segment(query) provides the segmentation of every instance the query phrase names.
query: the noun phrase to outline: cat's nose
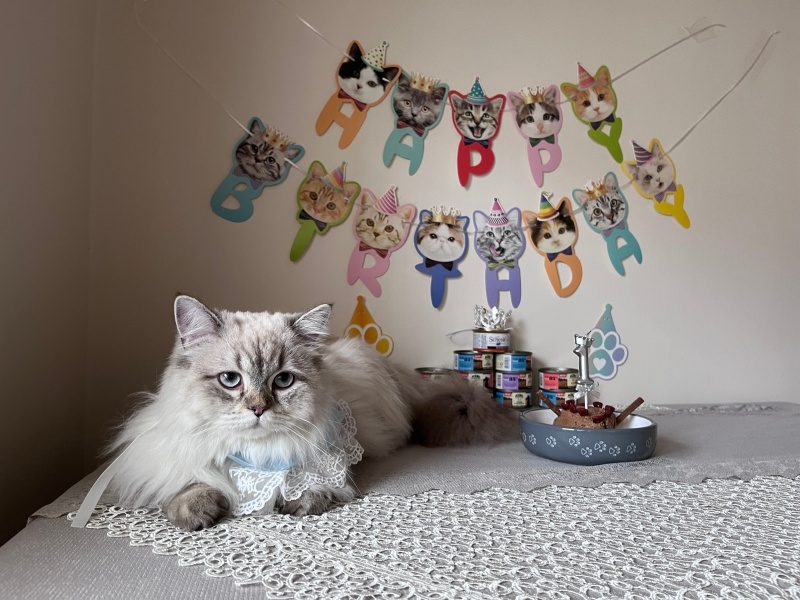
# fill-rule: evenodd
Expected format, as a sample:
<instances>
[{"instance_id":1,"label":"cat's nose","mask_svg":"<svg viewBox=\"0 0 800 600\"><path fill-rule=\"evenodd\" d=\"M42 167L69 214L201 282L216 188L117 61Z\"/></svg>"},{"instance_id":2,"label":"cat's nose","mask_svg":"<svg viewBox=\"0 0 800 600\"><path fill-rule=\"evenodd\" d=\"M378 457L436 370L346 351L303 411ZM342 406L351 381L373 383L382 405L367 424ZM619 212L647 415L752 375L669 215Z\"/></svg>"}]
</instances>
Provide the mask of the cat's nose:
<instances>
[{"instance_id":1,"label":"cat's nose","mask_svg":"<svg viewBox=\"0 0 800 600\"><path fill-rule=\"evenodd\" d=\"M260 417L265 411L266 410L262 407L256 407L252 409L256 417Z\"/></svg>"}]
</instances>

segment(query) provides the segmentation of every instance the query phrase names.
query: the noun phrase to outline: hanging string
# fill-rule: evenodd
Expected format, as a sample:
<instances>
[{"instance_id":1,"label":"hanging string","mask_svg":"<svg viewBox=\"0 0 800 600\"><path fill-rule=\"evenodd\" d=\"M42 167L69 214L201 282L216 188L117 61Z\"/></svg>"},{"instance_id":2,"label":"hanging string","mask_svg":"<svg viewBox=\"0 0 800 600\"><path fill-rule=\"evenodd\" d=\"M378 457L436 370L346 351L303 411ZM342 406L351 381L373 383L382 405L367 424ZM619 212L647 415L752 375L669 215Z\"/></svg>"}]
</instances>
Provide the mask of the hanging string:
<instances>
[{"instance_id":1,"label":"hanging string","mask_svg":"<svg viewBox=\"0 0 800 600\"><path fill-rule=\"evenodd\" d=\"M301 22L321 39L335 49L345 57L350 60L354 60L348 53L341 51L339 47L326 37L309 22L287 6L282 0L274 0Z\"/></svg>"}]
</instances>

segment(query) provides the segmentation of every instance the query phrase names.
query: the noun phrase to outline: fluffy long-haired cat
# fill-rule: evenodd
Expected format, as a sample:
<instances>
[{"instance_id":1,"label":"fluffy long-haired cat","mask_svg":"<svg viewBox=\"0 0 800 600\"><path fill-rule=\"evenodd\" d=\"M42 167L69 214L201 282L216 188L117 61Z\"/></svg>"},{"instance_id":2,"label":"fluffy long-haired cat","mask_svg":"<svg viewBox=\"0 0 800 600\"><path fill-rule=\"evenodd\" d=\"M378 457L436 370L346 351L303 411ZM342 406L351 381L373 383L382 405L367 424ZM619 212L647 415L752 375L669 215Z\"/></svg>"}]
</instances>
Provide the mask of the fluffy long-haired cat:
<instances>
[{"instance_id":1,"label":"fluffy long-haired cat","mask_svg":"<svg viewBox=\"0 0 800 600\"><path fill-rule=\"evenodd\" d=\"M567 83L561 85L562 90L572 103L575 112L579 119L587 123L599 123L610 117L616 109L616 96L610 84L610 73L607 67L603 66L598 69L593 85L585 89L573 84Z\"/></svg>"},{"instance_id":2,"label":"fluffy long-haired cat","mask_svg":"<svg viewBox=\"0 0 800 600\"><path fill-rule=\"evenodd\" d=\"M398 67L387 67L382 71L378 71L363 60L363 52L357 43L353 43L348 52L349 58L343 61L338 70L337 79L340 89L351 98L362 105L369 105L378 102L386 92L386 88L396 77L399 71Z\"/></svg>"},{"instance_id":3,"label":"fluffy long-haired cat","mask_svg":"<svg viewBox=\"0 0 800 600\"><path fill-rule=\"evenodd\" d=\"M462 217L455 219L453 223L437 221L430 211L421 211L421 219L416 232L417 248L425 258L438 263L448 263L458 259L464 254L465 244L465 228L466 218Z\"/></svg>"},{"instance_id":4,"label":"fluffy long-haired cat","mask_svg":"<svg viewBox=\"0 0 800 600\"><path fill-rule=\"evenodd\" d=\"M239 173L249 176L256 184L281 180L287 167L286 160L294 161L302 151L299 146L291 146L282 152L263 139L264 131L258 121L254 119L250 125L250 134L241 141L237 147L235 153Z\"/></svg>"},{"instance_id":5,"label":"fluffy long-haired cat","mask_svg":"<svg viewBox=\"0 0 800 600\"><path fill-rule=\"evenodd\" d=\"M179 294L174 303L177 339L158 388L123 426L112 446L113 451L127 446L112 484L124 506L161 505L172 524L192 531L210 526L235 511L241 495L229 473L231 455L252 465L281 462L299 470L332 450L329 435L339 407L347 407L357 426L355 437L365 456L380 457L405 444L412 434L428 445L443 445L512 439L518 435L517 414L494 403L486 391L459 378L442 382L424 381L412 371L395 366L358 339L330 337L327 326L332 306L324 304L304 313L237 312L211 309L192 297ZM340 486L312 482L298 498L277 497L277 509L296 516L322 513L335 502L351 500L357 491L347 478Z\"/></svg>"},{"instance_id":6,"label":"fluffy long-haired cat","mask_svg":"<svg viewBox=\"0 0 800 600\"><path fill-rule=\"evenodd\" d=\"M465 138L481 141L490 139L498 129L501 109L504 101L502 97L483 104L472 104L465 99L453 94L451 100L454 110L454 121L458 129Z\"/></svg>"},{"instance_id":7,"label":"fluffy long-haired cat","mask_svg":"<svg viewBox=\"0 0 800 600\"><path fill-rule=\"evenodd\" d=\"M576 229L574 221L570 213L570 208L568 202L562 202L559 206L558 213L552 218L544 221L534 218L527 219L531 232L531 239L536 247L542 252L549 255L553 255L563 252L572 245L576 238Z\"/></svg>"}]
</instances>

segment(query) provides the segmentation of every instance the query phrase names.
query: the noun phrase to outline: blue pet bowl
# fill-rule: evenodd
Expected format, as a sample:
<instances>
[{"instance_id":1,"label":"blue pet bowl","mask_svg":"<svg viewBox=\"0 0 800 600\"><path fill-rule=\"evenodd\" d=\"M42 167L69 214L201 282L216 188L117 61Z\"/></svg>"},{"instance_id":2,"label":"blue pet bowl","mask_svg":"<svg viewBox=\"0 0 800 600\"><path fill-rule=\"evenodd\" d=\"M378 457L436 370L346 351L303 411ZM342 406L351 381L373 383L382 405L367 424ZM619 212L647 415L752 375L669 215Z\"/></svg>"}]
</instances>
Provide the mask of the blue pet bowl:
<instances>
[{"instance_id":1,"label":"blue pet bowl","mask_svg":"<svg viewBox=\"0 0 800 600\"><path fill-rule=\"evenodd\" d=\"M585 429L564 427L553 425L556 416L549 408L537 408L520 413L521 438L526 448L535 455L561 462L583 465L594 465L618 462L638 461L649 458L656 449L657 424L648 418L633 414L628 417L616 429Z\"/></svg>"}]
</instances>

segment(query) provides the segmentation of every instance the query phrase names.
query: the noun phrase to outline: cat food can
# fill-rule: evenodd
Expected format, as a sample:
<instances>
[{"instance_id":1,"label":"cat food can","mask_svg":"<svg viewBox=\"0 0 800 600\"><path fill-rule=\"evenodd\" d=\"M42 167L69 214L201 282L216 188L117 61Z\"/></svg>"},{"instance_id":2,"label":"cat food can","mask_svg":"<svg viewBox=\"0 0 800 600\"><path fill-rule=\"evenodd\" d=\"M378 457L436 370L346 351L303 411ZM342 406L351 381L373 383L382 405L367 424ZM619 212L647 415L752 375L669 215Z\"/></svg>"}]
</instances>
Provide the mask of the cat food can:
<instances>
[{"instance_id":1,"label":"cat food can","mask_svg":"<svg viewBox=\"0 0 800 600\"><path fill-rule=\"evenodd\" d=\"M539 370L539 387L543 390L574 389L576 387L579 374L578 369L566 368L558 368L546 367Z\"/></svg>"},{"instance_id":2,"label":"cat food can","mask_svg":"<svg viewBox=\"0 0 800 600\"><path fill-rule=\"evenodd\" d=\"M494 358L494 368L500 371L513 372L530 372L532 369L532 352L513 351L496 354Z\"/></svg>"},{"instance_id":3,"label":"cat food can","mask_svg":"<svg viewBox=\"0 0 800 600\"><path fill-rule=\"evenodd\" d=\"M491 389L494 387L495 375L494 371L490 370L476 370L474 371L458 371L460 376L479 386Z\"/></svg>"},{"instance_id":4,"label":"cat food can","mask_svg":"<svg viewBox=\"0 0 800 600\"><path fill-rule=\"evenodd\" d=\"M494 394L495 400L498 404L502 404L516 408L525 408L530 406L531 398L531 392L519 390L515 391L511 390L495 390Z\"/></svg>"},{"instance_id":5,"label":"cat food can","mask_svg":"<svg viewBox=\"0 0 800 600\"><path fill-rule=\"evenodd\" d=\"M507 330L490 331L482 329L473 329L473 351L507 352L510 348L511 336L511 332Z\"/></svg>"},{"instance_id":6,"label":"cat food can","mask_svg":"<svg viewBox=\"0 0 800 600\"><path fill-rule=\"evenodd\" d=\"M444 368L432 367L420 367L415 369L418 374L424 379L432 380L445 378L452 374L453 370Z\"/></svg>"},{"instance_id":7,"label":"cat food can","mask_svg":"<svg viewBox=\"0 0 800 600\"><path fill-rule=\"evenodd\" d=\"M507 391L511 390L530 389L533 385L533 376L532 372L518 373L510 373L498 371L495 374L495 389Z\"/></svg>"},{"instance_id":8,"label":"cat food can","mask_svg":"<svg viewBox=\"0 0 800 600\"><path fill-rule=\"evenodd\" d=\"M454 368L459 371L471 371L490 370L494 368L495 362L495 353L472 350L458 350L454 352Z\"/></svg>"},{"instance_id":9,"label":"cat food can","mask_svg":"<svg viewBox=\"0 0 800 600\"><path fill-rule=\"evenodd\" d=\"M541 391L553 404L558 405L562 402L565 402L569 400L575 400L577 391L573 390L565 390L561 389L557 390L552 390L542 389ZM546 406L543 403L542 406Z\"/></svg>"}]
</instances>

